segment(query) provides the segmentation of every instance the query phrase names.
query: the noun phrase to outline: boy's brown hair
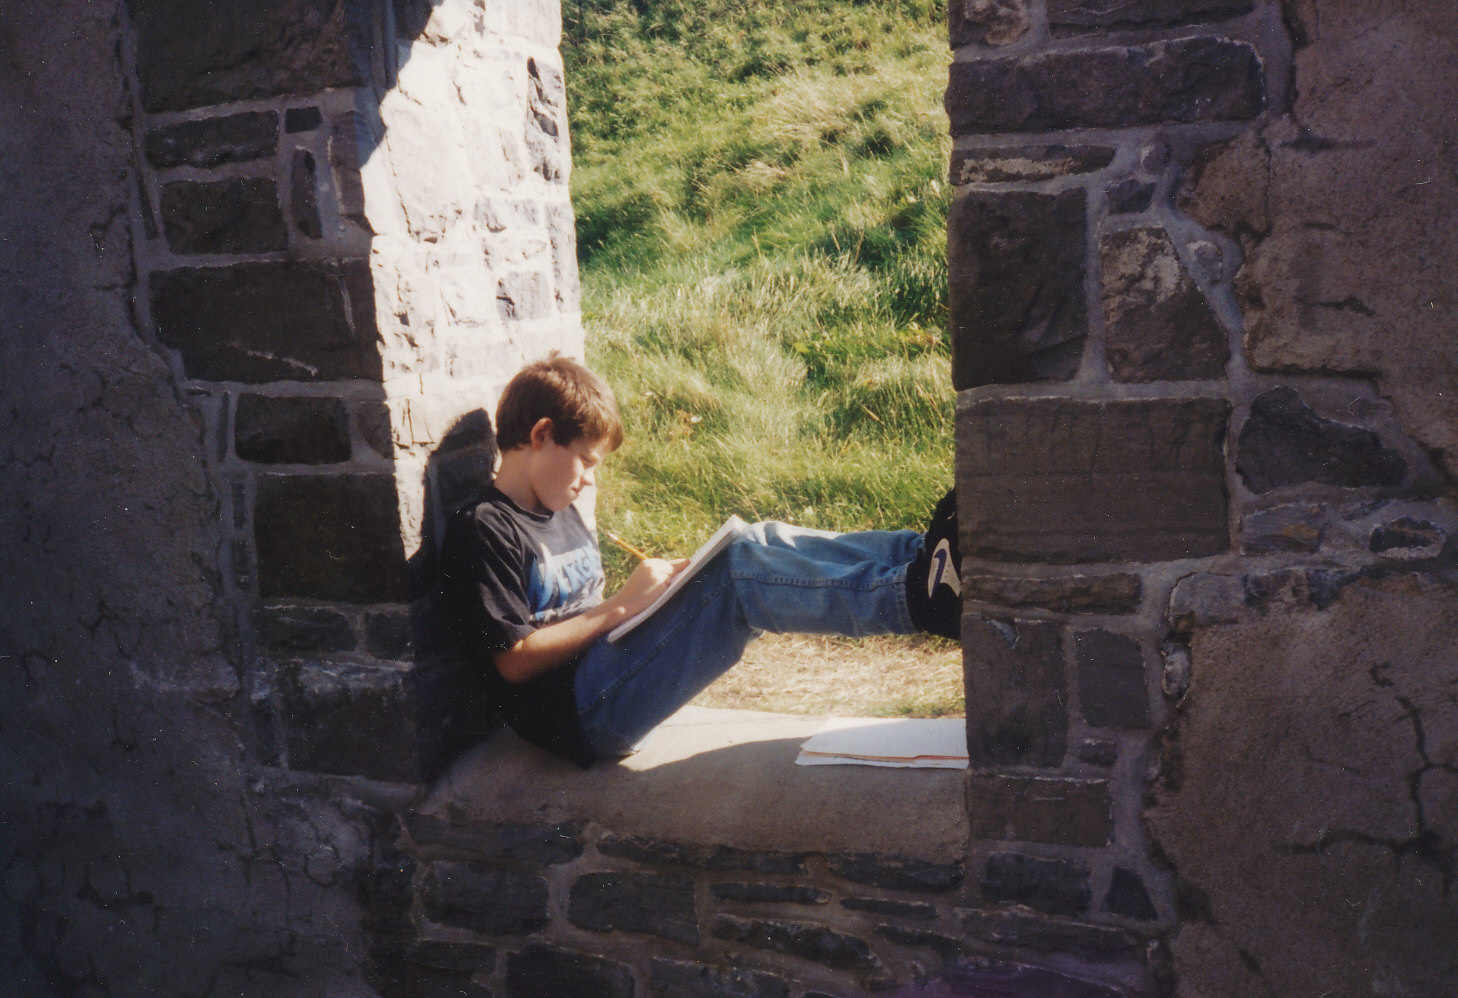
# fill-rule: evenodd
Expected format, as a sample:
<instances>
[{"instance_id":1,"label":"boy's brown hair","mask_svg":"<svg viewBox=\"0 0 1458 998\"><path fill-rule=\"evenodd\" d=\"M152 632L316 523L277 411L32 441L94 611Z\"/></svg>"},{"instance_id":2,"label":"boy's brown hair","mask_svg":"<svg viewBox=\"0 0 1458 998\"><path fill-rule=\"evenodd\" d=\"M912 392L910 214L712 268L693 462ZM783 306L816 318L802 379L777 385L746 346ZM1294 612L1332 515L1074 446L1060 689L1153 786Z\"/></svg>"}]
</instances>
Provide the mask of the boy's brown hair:
<instances>
[{"instance_id":1,"label":"boy's brown hair","mask_svg":"<svg viewBox=\"0 0 1458 998\"><path fill-rule=\"evenodd\" d=\"M543 418L552 420L552 440L562 447L584 437L592 440L608 440L611 450L616 450L623 441L624 433L613 391L604 380L580 363L554 352L545 359L528 365L512 378L501 396L496 413L497 446L502 452L528 445L532 428Z\"/></svg>"}]
</instances>

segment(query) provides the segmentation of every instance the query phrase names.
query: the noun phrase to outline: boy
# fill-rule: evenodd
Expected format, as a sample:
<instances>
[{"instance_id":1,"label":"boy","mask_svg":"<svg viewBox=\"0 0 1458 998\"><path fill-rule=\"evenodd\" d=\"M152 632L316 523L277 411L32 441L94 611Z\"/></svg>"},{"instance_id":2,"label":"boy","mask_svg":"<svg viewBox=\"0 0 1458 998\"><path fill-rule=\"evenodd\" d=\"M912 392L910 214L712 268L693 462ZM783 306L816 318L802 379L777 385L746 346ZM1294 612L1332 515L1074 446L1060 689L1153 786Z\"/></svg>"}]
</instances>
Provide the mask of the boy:
<instances>
[{"instance_id":1,"label":"boy","mask_svg":"<svg viewBox=\"0 0 1458 998\"><path fill-rule=\"evenodd\" d=\"M761 631L859 635L927 631L958 638L960 613L955 505L951 492L938 505L926 538L913 531L871 531L839 535L776 523L755 523L650 618L617 642L606 641L607 632L653 602L687 561L643 560L620 590L604 599L604 579L597 539L572 503L593 484L596 468L624 439L616 404L607 384L580 364L556 354L521 370L504 391L495 418L500 465L485 500L453 516L442 554L445 583L470 653L508 724L526 740L586 765L596 758L625 756L642 737L740 659L743 648Z\"/></svg>"}]
</instances>

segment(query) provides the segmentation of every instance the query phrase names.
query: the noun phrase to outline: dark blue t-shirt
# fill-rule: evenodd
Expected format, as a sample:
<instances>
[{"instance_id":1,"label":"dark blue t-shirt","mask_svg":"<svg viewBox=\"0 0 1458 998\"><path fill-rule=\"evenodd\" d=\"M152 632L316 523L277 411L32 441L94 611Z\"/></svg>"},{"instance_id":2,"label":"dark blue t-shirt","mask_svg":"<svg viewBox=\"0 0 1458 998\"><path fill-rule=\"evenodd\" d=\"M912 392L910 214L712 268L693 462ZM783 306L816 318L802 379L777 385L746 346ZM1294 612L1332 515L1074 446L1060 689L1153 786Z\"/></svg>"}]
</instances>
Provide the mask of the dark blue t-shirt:
<instances>
[{"instance_id":1,"label":"dark blue t-shirt","mask_svg":"<svg viewBox=\"0 0 1458 998\"><path fill-rule=\"evenodd\" d=\"M548 515L527 512L494 487L479 504L456 513L450 523L442 556L445 584L465 636L466 648L481 668L505 720L522 738L547 749L585 762L573 683L577 665L575 659L530 681L514 685L503 680L493 664L494 653L509 649L541 626L584 612L602 602L605 578L596 537L573 506Z\"/></svg>"}]
</instances>

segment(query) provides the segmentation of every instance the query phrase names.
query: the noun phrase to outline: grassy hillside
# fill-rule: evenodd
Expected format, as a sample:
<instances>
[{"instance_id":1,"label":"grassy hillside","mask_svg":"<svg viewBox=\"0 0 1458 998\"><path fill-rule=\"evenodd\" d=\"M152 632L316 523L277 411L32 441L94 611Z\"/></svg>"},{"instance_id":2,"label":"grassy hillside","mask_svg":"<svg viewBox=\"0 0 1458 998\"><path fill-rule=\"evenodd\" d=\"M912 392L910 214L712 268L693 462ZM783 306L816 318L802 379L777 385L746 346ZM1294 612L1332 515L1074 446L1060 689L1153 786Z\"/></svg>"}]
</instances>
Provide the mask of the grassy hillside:
<instances>
[{"instance_id":1,"label":"grassy hillside","mask_svg":"<svg viewBox=\"0 0 1458 998\"><path fill-rule=\"evenodd\" d=\"M590 362L612 381L622 405L630 439L603 476L600 520L656 553L686 553L729 512L834 529L917 525L951 479L951 390L945 328L946 120L940 104L948 62L943 6L923 0L563 0L583 302Z\"/></svg>"}]
</instances>

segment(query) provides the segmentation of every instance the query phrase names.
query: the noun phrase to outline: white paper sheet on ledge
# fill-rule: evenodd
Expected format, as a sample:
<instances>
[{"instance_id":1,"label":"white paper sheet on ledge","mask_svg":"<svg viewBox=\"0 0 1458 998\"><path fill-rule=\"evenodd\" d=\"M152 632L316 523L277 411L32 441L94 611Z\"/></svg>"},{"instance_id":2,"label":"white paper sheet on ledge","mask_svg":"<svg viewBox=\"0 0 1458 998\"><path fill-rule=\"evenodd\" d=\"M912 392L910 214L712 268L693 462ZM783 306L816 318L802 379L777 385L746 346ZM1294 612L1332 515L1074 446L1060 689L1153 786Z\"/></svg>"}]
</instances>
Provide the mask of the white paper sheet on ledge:
<instances>
[{"instance_id":1,"label":"white paper sheet on ledge","mask_svg":"<svg viewBox=\"0 0 1458 998\"><path fill-rule=\"evenodd\" d=\"M829 718L819 731L804 742L796 761L797 765L861 765L900 768L967 768L968 762L964 719L959 718Z\"/></svg>"}]
</instances>

